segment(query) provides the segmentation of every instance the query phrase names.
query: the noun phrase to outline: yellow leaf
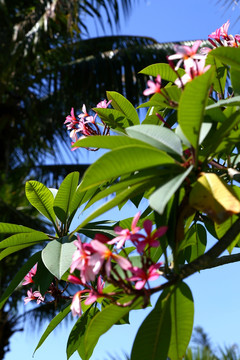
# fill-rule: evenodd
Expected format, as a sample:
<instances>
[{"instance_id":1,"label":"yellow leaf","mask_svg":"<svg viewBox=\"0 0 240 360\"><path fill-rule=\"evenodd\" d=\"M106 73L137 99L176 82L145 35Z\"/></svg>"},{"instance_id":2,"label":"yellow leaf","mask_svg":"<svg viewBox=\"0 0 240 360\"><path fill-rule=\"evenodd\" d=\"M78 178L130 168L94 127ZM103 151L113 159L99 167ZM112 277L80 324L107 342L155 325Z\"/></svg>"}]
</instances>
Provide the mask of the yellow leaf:
<instances>
[{"instance_id":1,"label":"yellow leaf","mask_svg":"<svg viewBox=\"0 0 240 360\"><path fill-rule=\"evenodd\" d=\"M220 224L234 214L238 214L240 211L240 202L230 186L224 183L216 174L212 173L203 173L198 179L191 192L190 191L189 202L190 206L197 210L207 214L212 220L219 224Z\"/></svg>"}]
</instances>

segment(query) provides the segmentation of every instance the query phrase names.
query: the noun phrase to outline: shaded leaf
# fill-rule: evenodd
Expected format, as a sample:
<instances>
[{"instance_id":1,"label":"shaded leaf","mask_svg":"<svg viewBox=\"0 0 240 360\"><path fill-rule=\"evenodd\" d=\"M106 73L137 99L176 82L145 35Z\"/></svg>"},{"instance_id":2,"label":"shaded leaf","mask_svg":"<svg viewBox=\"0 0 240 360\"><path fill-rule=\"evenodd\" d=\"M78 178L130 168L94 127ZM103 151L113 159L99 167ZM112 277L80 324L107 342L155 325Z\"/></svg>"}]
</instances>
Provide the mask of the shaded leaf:
<instances>
[{"instance_id":1,"label":"shaded leaf","mask_svg":"<svg viewBox=\"0 0 240 360\"><path fill-rule=\"evenodd\" d=\"M129 124L132 123L132 125L136 125L140 123L138 115L136 110L130 102L122 95L114 91L107 91L107 96L108 100L112 100L111 105L117 110L121 112L125 115L128 120Z\"/></svg>"}]
</instances>

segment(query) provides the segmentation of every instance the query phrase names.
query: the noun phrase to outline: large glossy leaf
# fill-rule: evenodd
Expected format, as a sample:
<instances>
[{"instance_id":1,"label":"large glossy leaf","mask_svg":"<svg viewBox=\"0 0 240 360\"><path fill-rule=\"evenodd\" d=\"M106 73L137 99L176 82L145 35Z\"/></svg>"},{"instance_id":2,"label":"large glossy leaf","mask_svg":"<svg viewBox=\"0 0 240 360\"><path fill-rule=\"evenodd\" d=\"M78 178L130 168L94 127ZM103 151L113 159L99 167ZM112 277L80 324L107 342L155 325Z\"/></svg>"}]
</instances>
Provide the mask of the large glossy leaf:
<instances>
[{"instance_id":1,"label":"large glossy leaf","mask_svg":"<svg viewBox=\"0 0 240 360\"><path fill-rule=\"evenodd\" d=\"M89 324L92 319L99 311L97 308L93 307L84 312L74 325L68 338L67 347L67 358L68 360L77 349L82 359L84 360L85 353L84 344L84 338L87 328Z\"/></svg>"},{"instance_id":2,"label":"large glossy leaf","mask_svg":"<svg viewBox=\"0 0 240 360\"><path fill-rule=\"evenodd\" d=\"M89 200L99 189L99 186L94 187L89 190L85 191L82 191L81 188L81 184L80 184L77 189L73 196L70 206L70 210L71 216L69 220L70 222L72 219L79 207Z\"/></svg>"},{"instance_id":3,"label":"large glossy leaf","mask_svg":"<svg viewBox=\"0 0 240 360\"><path fill-rule=\"evenodd\" d=\"M100 336L107 332L110 328L127 314L133 309L139 307L143 302L142 298L139 298L130 306L121 307L114 304L110 304L103 308L101 312L94 316L89 325L86 332L84 340L85 354L85 360L87 360L90 358ZM134 298L127 296L120 300L122 304L128 302Z\"/></svg>"},{"instance_id":4,"label":"large glossy leaf","mask_svg":"<svg viewBox=\"0 0 240 360\"><path fill-rule=\"evenodd\" d=\"M156 304L153 310L144 321L139 329L133 345L131 360L145 359L152 360L166 360L168 357L172 360L180 360L184 355L191 336L193 324L193 300L190 289L188 287L185 283L178 284L180 285L164 290Z\"/></svg>"},{"instance_id":5,"label":"large glossy leaf","mask_svg":"<svg viewBox=\"0 0 240 360\"><path fill-rule=\"evenodd\" d=\"M20 225L13 224L9 223L2 223L4 222L0 223L0 233L7 234L11 234L26 233L35 232L36 230Z\"/></svg>"},{"instance_id":6,"label":"large glossy leaf","mask_svg":"<svg viewBox=\"0 0 240 360\"><path fill-rule=\"evenodd\" d=\"M178 114L178 121L184 134L189 141L196 150L198 148L200 132L202 122L204 117L205 107L207 103L209 89L211 85L213 72L210 68L207 72L202 75L197 77L193 80L187 84L184 90L179 103Z\"/></svg>"},{"instance_id":7,"label":"large glossy leaf","mask_svg":"<svg viewBox=\"0 0 240 360\"><path fill-rule=\"evenodd\" d=\"M113 136L100 136L96 135L98 136L91 136L84 138L81 139L74 143L74 147L89 147L98 148L113 149L121 147L128 145L143 145L142 141L126 136L117 136L119 135Z\"/></svg>"},{"instance_id":8,"label":"large glossy leaf","mask_svg":"<svg viewBox=\"0 0 240 360\"><path fill-rule=\"evenodd\" d=\"M48 336L59 324L69 313L71 310L70 311L71 302L69 302L66 307L59 312L52 320L47 327L40 339L37 346L34 351L33 355L34 355L37 349L41 346Z\"/></svg>"},{"instance_id":9,"label":"large glossy leaf","mask_svg":"<svg viewBox=\"0 0 240 360\"><path fill-rule=\"evenodd\" d=\"M211 219L219 224L223 222L233 214L238 214L240 211L240 202L234 193L231 187L224 183L216 174L212 173L203 173L197 180L190 193L189 200L189 204L195 209L203 212L207 214Z\"/></svg>"},{"instance_id":10,"label":"large glossy leaf","mask_svg":"<svg viewBox=\"0 0 240 360\"><path fill-rule=\"evenodd\" d=\"M169 181L165 183L156 190L150 195L149 199L149 203L152 209L156 210L161 215L164 211L166 205L174 193L175 193L192 170L192 166L190 166L186 171L174 177Z\"/></svg>"},{"instance_id":11,"label":"large glossy leaf","mask_svg":"<svg viewBox=\"0 0 240 360\"><path fill-rule=\"evenodd\" d=\"M161 78L170 82L174 82L177 78L176 72L169 66L169 64L160 63L156 63L156 64L149 65L139 72L141 74L143 74L157 77L159 74L161 77ZM184 75L185 73L185 71L184 70L180 68L178 71L180 77Z\"/></svg>"},{"instance_id":12,"label":"large glossy leaf","mask_svg":"<svg viewBox=\"0 0 240 360\"><path fill-rule=\"evenodd\" d=\"M232 216L222 223L220 224L215 223L215 230L219 239L227 232L238 219L238 216L234 215ZM240 235L239 233L231 244L227 249L229 253L231 253L233 249L240 241Z\"/></svg>"},{"instance_id":13,"label":"large glossy leaf","mask_svg":"<svg viewBox=\"0 0 240 360\"><path fill-rule=\"evenodd\" d=\"M171 339L169 348L168 357L172 360L179 360L183 358L190 340L193 326L194 308L193 298L190 289L185 283L181 282L175 289L172 293L170 299L171 326Z\"/></svg>"},{"instance_id":14,"label":"large glossy leaf","mask_svg":"<svg viewBox=\"0 0 240 360\"><path fill-rule=\"evenodd\" d=\"M113 179L125 174L155 166L165 166L168 164L173 164L174 162L173 158L172 158L161 150L151 148L143 146L135 145L137 146L125 146L125 147L113 150L110 152L105 154L88 168L88 169L85 173L81 186L81 191L86 190L101 184L105 181Z\"/></svg>"},{"instance_id":15,"label":"large glossy leaf","mask_svg":"<svg viewBox=\"0 0 240 360\"><path fill-rule=\"evenodd\" d=\"M35 181L28 181L26 184L25 188L26 192L26 196L31 204L42 214L52 222L55 227L55 218L56 216L54 212L53 207L54 198L51 191L44 185L42 183Z\"/></svg>"},{"instance_id":16,"label":"large glossy leaf","mask_svg":"<svg viewBox=\"0 0 240 360\"><path fill-rule=\"evenodd\" d=\"M169 153L177 154L181 156L182 154L182 147L180 138L171 130L164 127L159 126L155 125L138 125L126 129L127 134L132 137L143 141L161 150L165 151Z\"/></svg>"},{"instance_id":17,"label":"large glossy leaf","mask_svg":"<svg viewBox=\"0 0 240 360\"><path fill-rule=\"evenodd\" d=\"M9 247L13 247L22 245L26 245L30 243L40 242L44 241L49 240L49 238L45 233L41 232L33 231L35 232L27 233L22 233L13 235L7 238L0 242L0 249L6 248Z\"/></svg>"},{"instance_id":18,"label":"large glossy leaf","mask_svg":"<svg viewBox=\"0 0 240 360\"><path fill-rule=\"evenodd\" d=\"M239 70L240 64L240 48L226 47L218 47L210 52L208 55L208 56L212 56L220 60L223 64L228 65L237 69L238 70Z\"/></svg>"},{"instance_id":19,"label":"large glossy leaf","mask_svg":"<svg viewBox=\"0 0 240 360\"><path fill-rule=\"evenodd\" d=\"M74 241L69 242L68 236L63 237L57 240L54 240L47 244L47 246L43 249L42 254L42 259L44 264L49 271L56 277L60 280L63 274L68 270L71 265L72 261L72 256L75 250L76 250L76 246L74 245Z\"/></svg>"},{"instance_id":20,"label":"large glossy leaf","mask_svg":"<svg viewBox=\"0 0 240 360\"><path fill-rule=\"evenodd\" d=\"M53 206L54 210L55 213L60 221L64 224L65 224L67 219L69 215L71 215L69 210L70 208L71 201L76 190L78 185L79 177L79 173L77 172L73 172L69 174L68 174L61 184L57 193L55 197Z\"/></svg>"},{"instance_id":21,"label":"large glossy leaf","mask_svg":"<svg viewBox=\"0 0 240 360\"><path fill-rule=\"evenodd\" d=\"M111 105L117 110L121 112L125 115L128 120L129 124L136 125L140 123L138 115L136 110L131 103L125 97L118 93L113 91L107 91L107 96L108 100L111 100Z\"/></svg>"},{"instance_id":22,"label":"large glossy leaf","mask_svg":"<svg viewBox=\"0 0 240 360\"><path fill-rule=\"evenodd\" d=\"M39 251L31 256L24 264L22 267L16 274L12 280L7 288L2 295L0 301L0 309L1 309L9 297L19 285L22 281L24 277L32 268L39 260L41 256L41 252Z\"/></svg>"}]
</instances>

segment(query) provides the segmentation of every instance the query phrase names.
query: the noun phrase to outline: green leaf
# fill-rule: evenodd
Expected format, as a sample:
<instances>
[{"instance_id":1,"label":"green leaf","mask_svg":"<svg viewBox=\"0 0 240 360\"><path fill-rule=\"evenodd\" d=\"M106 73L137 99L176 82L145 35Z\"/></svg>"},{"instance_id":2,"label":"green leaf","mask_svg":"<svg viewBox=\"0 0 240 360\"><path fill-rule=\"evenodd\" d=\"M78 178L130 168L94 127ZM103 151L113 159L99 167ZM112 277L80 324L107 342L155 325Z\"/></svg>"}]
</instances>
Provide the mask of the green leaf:
<instances>
[{"instance_id":1,"label":"green leaf","mask_svg":"<svg viewBox=\"0 0 240 360\"><path fill-rule=\"evenodd\" d=\"M70 334L68 338L67 347L67 358L68 360L77 349L82 359L84 359L85 350L84 349L84 337L89 324L92 319L99 311L96 307L92 307L82 314L73 327Z\"/></svg>"},{"instance_id":2,"label":"green leaf","mask_svg":"<svg viewBox=\"0 0 240 360\"><path fill-rule=\"evenodd\" d=\"M181 97L179 104L178 113L178 121L181 127L182 131L186 137L190 142L195 149L198 148L200 132L202 122L204 117L205 107L207 103L209 89L211 85L213 72L210 68L207 72L197 77L186 85Z\"/></svg>"},{"instance_id":3,"label":"green leaf","mask_svg":"<svg viewBox=\"0 0 240 360\"><path fill-rule=\"evenodd\" d=\"M237 221L238 217L237 215L234 215L221 224L219 224L215 223L215 230L217 234L218 239L219 239L231 228L233 224ZM238 234L235 238L231 244L227 249L230 254L235 246L240 242L240 234Z\"/></svg>"},{"instance_id":4,"label":"green leaf","mask_svg":"<svg viewBox=\"0 0 240 360\"><path fill-rule=\"evenodd\" d=\"M65 308L60 311L52 320L47 327L40 339L37 346L34 351L33 355L34 355L37 349L41 346L48 336L59 324L68 314L70 311L71 301L70 301Z\"/></svg>"},{"instance_id":5,"label":"green leaf","mask_svg":"<svg viewBox=\"0 0 240 360\"><path fill-rule=\"evenodd\" d=\"M190 288L182 281L175 289L171 295L170 300L171 326L171 339L169 348L168 357L172 360L179 360L183 358L185 354L188 345L191 337L193 325L194 309L193 299Z\"/></svg>"},{"instance_id":6,"label":"green leaf","mask_svg":"<svg viewBox=\"0 0 240 360\"><path fill-rule=\"evenodd\" d=\"M97 148L114 149L128 145L143 145L143 142L137 139L132 138L127 136L100 136L96 135L98 136L91 136L84 138L81 139L74 143L74 147L90 147Z\"/></svg>"},{"instance_id":7,"label":"green leaf","mask_svg":"<svg viewBox=\"0 0 240 360\"><path fill-rule=\"evenodd\" d=\"M126 117L122 112L115 109L101 108L93 108L93 109L98 115L104 123L116 132L125 133L125 128L134 124L131 120Z\"/></svg>"},{"instance_id":8,"label":"green leaf","mask_svg":"<svg viewBox=\"0 0 240 360\"><path fill-rule=\"evenodd\" d=\"M41 252L39 251L31 256L24 264L14 277L7 288L2 295L0 301L0 308L1 310L3 306L9 297L19 285L22 281L26 275L33 267L39 260L41 255Z\"/></svg>"},{"instance_id":9,"label":"green leaf","mask_svg":"<svg viewBox=\"0 0 240 360\"><path fill-rule=\"evenodd\" d=\"M27 247L29 243L35 243L44 241L49 240L49 237L45 234L43 232L33 231L35 232L27 233L22 233L13 235L4 240L0 242L0 249L9 247L13 247L21 245L27 245Z\"/></svg>"},{"instance_id":10,"label":"green leaf","mask_svg":"<svg viewBox=\"0 0 240 360\"><path fill-rule=\"evenodd\" d=\"M54 211L60 221L64 224L65 224L69 215L71 215L69 209L70 209L70 205L74 194L77 188L79 179L79 173L77 172L73 172L69 174L68 174L66 178L65 178L60 186L55 198L54 201L53 205Z\"/></svg>"},{"instance_id":11,"label":"green leaf","mask_svg":"<svg viewBox=\"0 0 240 360\"><path fill-rule=\"evenodd\" d=\"M163 214L166 205L172 196L178 189L181 185L182 183L192 170L193 166L190 166L186 171L176 176L170 180L171 181L166 182L151 194L149 198L149 203L150 207L159 213L159 214Z\"/></svg>"},{"instance_id":12,"label":"green leaf","mask_svg":"<svg viewBox=\"0 0 240 360\"><path fill-rule=\"evenodd\" d=\"M81 232L81 229L85 227L88 223L97 217L106 212L114 207L119 205L133 196L144 191L146 188L146 182L142 182L142 183L133 185L128 187L128 188L119 193L112 199L105 203L99 208L87 217L72 233L79 232Z\"/></svg>"},{"instance_id":13,"label":"green leaf","mask_svg":"<svg viewBox=\"0 0 240 360\"><path fill-rule=\"evenodd\" d=\"M175 81L177 78L177 76L175 72L169 65L169 64L160 63L156 63L146 67L142 70L139 73L156 77L160 74L161 78L167 81L171 82L175 82ZM184 70L180 68L178 71L179 76L182 77L185 73L185 71Z\"/></svg>"},{"instance_id":14,"label":"green leaf","mask_svg":"<svg viewBox=\"0 0 240 360\"><path fill-rule=\"evenodd\" d=\"M36 230L20 225L13 224L9 223L5 223L1 222L0 225L0 233L8 234L12 234L25 233L35 232Z\"/></svg>"},{"instance_id":15,"label":"green leaf","mask_svg":"<svg viewBox=\"0 0 240 360\"><path fill-rule=\"evenodd\" d=\"M75 247L74 242L75 241L69 242L69 236L65 236L59 239L54 240L47 244L47 246L43 249L42 254L42 258L43 262L46 267L54 276L60 280L62 276L68 269L71 265L72 261L72 255L76 249L76 245Z\"/></svg>"},{"instance_id":16,"label":"green leaf","mask_svg":"<svg viewBox=\"0 0 240 360\"><path fill-rule=\"evenodd\" d=\"M125 147L113 150L110 152L105 154L91 165L87 170L84 175L81 186L81 191L86 190L101 184L105 181L113 179L125 174L155 166L162 166L168 164L173 164L174 162L173 158L172 158L161 150L151 148L143 146L135 145L137 146L125 146Z\"/></svg>"},{"instance_id":17,"label":"green leaf","mask_svg":"<svg viewBox=\"0 0 240 360\"><path fill-rule=\"evenodd\" d=\"M79 207L85 203L87 201L99 190L99 186L94 187L89 190L85 191L82 191L81 186L81 184L80 184L77 189L73 196L70 206L70 210L71 216L69 220L69 222L71 221Z\"/></svg>"},{"instance_id":18,"label":"green leaf","mask_svg":"<svg viewBox=\"0 0 240 360\"><path fill-rule=\"evenodd\" d=\"M239 70L240 66L240 48L226 47L218 47L210 52L208 55L208 56L212 56L218 59L223 63Z\"/></svg>"},{"instance_id":19,"label":"green leaf","mask_svg":"<svg viewBox=\"0 0 240 360\"><path fill-rule=\"evenodd\" d=\"M132 137L143 141L161 150L165 151L169 153L177 154L181 156L182 154L182 147L180 138L171 130L161 126L153 125L138 125L126 129L127 134Z\"/></svg>"},{"instance_id":20,"label":"green leaf","mask_svg":"<svg viewBox=\"0 0 240 360\"><path fill-rule=\"evenodd\" d=\"M227 70L226 66L223 65L221 61L214 57L210 55L210 52L208 57L207 55L206 63L205 61L205 66L210 65L214 68L215 72L215 75L213 79L213 86L214 90L218 92L223 96L224 96L225 87L226 83L227 74Z\"/></svg>"},{"instance_id":21,"label":"green leaf","mask_svg":"<svg viewBox=\"0 0 240 360\"><path fill-rule=\"evenodd\" d=\"M148 182L150 188L154 184L160 182L163 178L165 179L174 174L179 172L179 166L175 165L166 167L165 169L158 169L154 168L140 171L135 174L128 177L118 182L113 184L99 192L94 196L93 196L87 204L84 210L86 209L97 201L108 196L109 195L114 193L114 192L118 193L120 191L125 189L129 186L144 182Z\"/></svg>"},{"instance_id":22,"label":"green leaf","mask_svg":"<svg viewBox=\"0 0 240 360\"><path fill-rule=\"evenodd\" d=\"M234 96L234 97L222 100L217 101L215 104L210 105L206 107L206 111L207 110L218 107L222 107L233 106L237 105L240 106L240 96Z\"/></svg>"},{"instance_id":23,"label":"green leaf","mask_svg":"<svg viewBox=\"0 0 240 360\"><path fill-rule=\"evenodd\" d=\"M157 93L152 96L149 101L142 104L138 106L138 108L151 107L158 107L158 109L164 108L175 109L180 99L181 93L182 95L181 89L176 86L170 86L172 87L167 87L163 89L160 93ZM166 95L170 99L169 102L166 98Z\"/></svg>"},{"instance_id":24,"label":"green leaf","mask_svg":"<svg viewBox=\"0 0 240 360\"><path fill-rule=\"evenodd\" d=\"M108 100L112 100L111 104L114 108L115 109L121 112L125 115L128 120L129 124L136 125L140 123L138 115L136 110L131 103L125 97L118 93L113 91L107 91L107 96Z\"/></svg>"},{"instance_id":25,"label":"green leaf","mask_svg":"<svg viewBox=\"0 0 240 360\"><path fill-rule=\"evenodd\" d=\"M7 256L23 249L38 244L38 242L31 242L29 243L16 246L12 246L7 248L0 252L0 261L6 257Z\"/></svg>"},{"instance_id":26,"label":"green leaf","mask_svg":"<svg viewBox=\"0 0 240 360\"><path fill-rule=\"evenodd\" d=\"M207 240L207 234L205 228L200 224L194 224L189 230L186 237L186 244L190 243L191 245L192 246L188 246L185 250L185 258L188 262L189 263L196 259L197 258L205 252Z\"/></svg>"},{"instance_id":27,"label":"green leaf","mask_svg":"<svg viewBox=\"0 0 240 360\"><path fill-rule=\"evenodd\" d=\"M54 278L53 274L50 273L43 263L42 259L40 258L38 262L37 269L37 271L34 277L34 282L37 287L38 291L42 294L45 294Z\"/></svg>"},{"instance_id":28,"label":"green leaf","mask_svg":"<svg viewBox=\"0 0 240 360\"><path fill-rule=\"evenodd\" d=\"M51 221L55 227L56 229L55 220L55 214L53 210L53 206L54 198L51 191L44 185L42 183L35 181L28 181L25 186L26 196L31 204L43 215Z\"/></svg>"},{"instance_id":29,"label":"green leaf","mask_svg":"<svg viewBox=\"0 0 240 360\"><path fill-rule=\"evenodd\" d=\"M143 302L142 298L139 298L130 306L121 307L114 304L108 305L92 319L87 329L84 340L85 350L85 359L88 360L91 356L94 349L98 341L99 337L109 330L110 328L127 314L133 309L138 307ZM133 299L133 297L127 296L121 299L121 303L123 304Z\"/></svg>"},{"instance_id":30,"label":"green leaf","mask_svg":"<svg viewBox=\"0 0 240 360\"><path fill-rule=\"evenodd\" d=\"M231 68L230 71L231 81L232 89L233 87L235 98L238 95L240 95L240 80L239 82L240 76L240 71L238 67L238 69L234 68Z\"/></svg>"},{"instance_id":31,"label":"green leaf","mask_svg":"<svg viewBox=\"0 0 240 360\"><path fill-rule=\"evenodd\" d=\"M131 360L147 359L148 360L166 360L167 358L171 335L171 326L170 303L170 299L171 293L169 288L162 293L157 302L154 308L141 325L137 333L133 346L131 354Z\"/></svg>"}]
</instances>

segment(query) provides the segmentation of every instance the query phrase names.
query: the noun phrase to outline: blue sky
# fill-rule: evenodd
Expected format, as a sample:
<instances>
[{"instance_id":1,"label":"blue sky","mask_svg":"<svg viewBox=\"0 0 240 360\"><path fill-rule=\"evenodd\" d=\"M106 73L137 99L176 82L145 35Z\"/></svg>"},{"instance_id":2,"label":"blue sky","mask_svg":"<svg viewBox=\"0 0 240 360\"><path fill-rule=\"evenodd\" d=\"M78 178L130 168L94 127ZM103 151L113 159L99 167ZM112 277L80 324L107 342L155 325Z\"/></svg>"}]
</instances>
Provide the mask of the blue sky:
<instances>
[{"instance_id":1,"label":"blue sky","mask_svg":"<svg viewBox=\"0 0 240 360\"><path fill-rule=\"evenodd\" d=\"M231 24L230 33L240 33L240 22L236 22L240 9L236 4L234 12L231 6L228 10L222 8L222 4L214 0L185 0L181 1L177 0L167 1L155 0L149 1L140 0L135 2L131 15L126 19L122 19L120 31L116 34L131 35L139 35L152 37L161 42L187 40L206 39L208 34L214 31L229 19ZM232 265L210 270L206 270L193 276L186 281L191 288L195 302L195 317L194 324L202 326L209 335L215 345L240 343L240 311L239 307L240 299L239 272L239 264ZM110 359L106 354L118 355L120 359L124 359L123 352L129 353L138 327L150 309L134 312L130 317L132 325L116 326L107 334L100 339L92 358L94 360L101 360ZM47 322L40 330L27 324L24 325L25 330L13 336L11 343L11 350L6 356L6 360L31 360L33 351L41 334L47 326ZM55 358L62 360L66 359L66 350L67 335L72 327L64 325L50 336L34 356L34 360L51 360ZM120 215L117 211L112 211L110 217L114 219L132 216L137 212L134 206L127 206ZM103 35L101 31L97 32L91 21L86 19L91 36ZM87 153L83 162L89 162ZM75 360L80 358L74 355L71 359ZM81 152L81 157L85 153Z\"/></svg>"}]
</instances>

